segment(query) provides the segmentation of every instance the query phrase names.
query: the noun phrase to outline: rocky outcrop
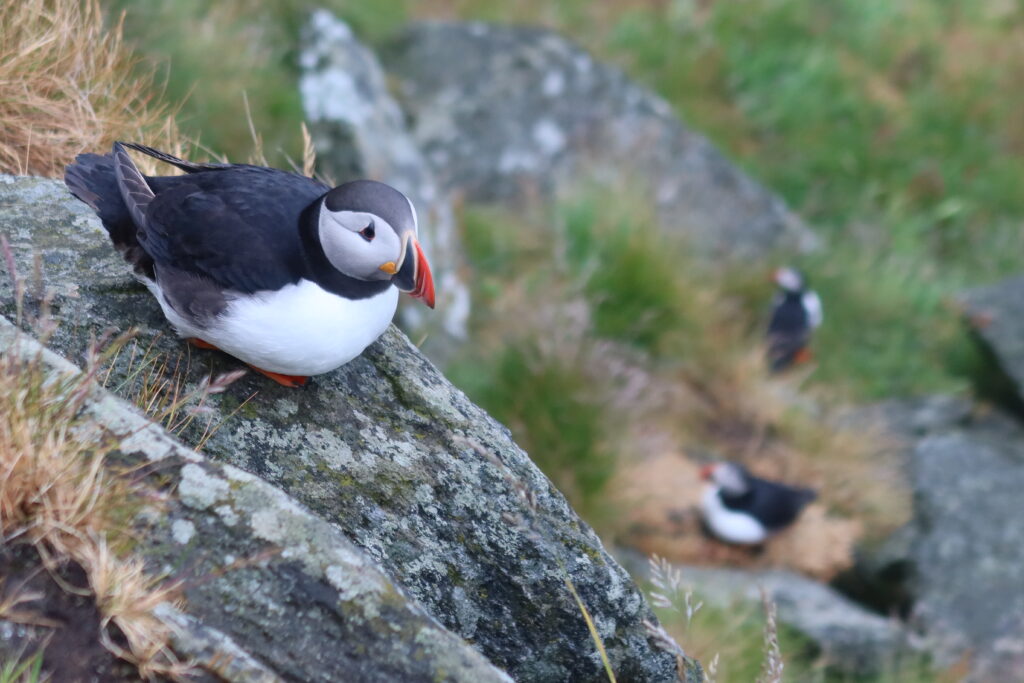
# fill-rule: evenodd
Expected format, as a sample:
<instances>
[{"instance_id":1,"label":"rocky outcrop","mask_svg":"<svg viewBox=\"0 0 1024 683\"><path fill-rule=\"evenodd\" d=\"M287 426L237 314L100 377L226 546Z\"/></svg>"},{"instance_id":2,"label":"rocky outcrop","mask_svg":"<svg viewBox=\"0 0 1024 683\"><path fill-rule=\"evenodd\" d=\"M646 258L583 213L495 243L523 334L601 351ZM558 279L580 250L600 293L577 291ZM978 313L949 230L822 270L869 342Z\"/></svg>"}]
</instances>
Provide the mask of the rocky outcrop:
<instances>
[{"instance_id":1,"label":"rocky outcrop","mask_svg":"<svg viewBox=\"0 0 1024 683\"><path fill-rule=\"evenodd\" d=\"M654 617L634 583L503 428L444 379L394 327L357 360L299 390L289 390L250 375L207 401L214 421L183 431L185 442L196 443L205 435L205 461L175 460L178 508L195 530L180 526L167 547L212 569L271 546L281 549L266 575L258 563L224 575L189 602L214 614L201 614L203 622L249 651L265 667L280 666L280 676L301 679L320 642L325 644L323 662L344 660L346 633L363 628L374 630L379 656L420 657L417 653L438 652L432 663L457 679L456 664L493 678L500 675L456 646L459 637L516 680L595 680L603 675L600 660L566 580L570 580L588 609L620 680L671 680L675 659L650 644L641 621ZM138 354L163 354L188 384L239 364L211 351L188 353L172 335L156 304L111 249L96 219L58 181L0 176L0 232L8 236L21 273L41 272L40 282L29 281L29 292L51 292L57 326L48 346L69 360L81 359L91 336L137 327ZM106 385L125 395L141 380L128 370L132 354L122 353L114 362ZM13 314L11 288L5 280L0 296L4 314ZM121 449L133 453L141 447L130 439ZM688 675L699 681L699 667L693 662ZM374 673L354 667L352 679Z\"/></svg>"},{"instance_id":2,"label":"rocky outcrop","mask_svg":"<svg viewBox=\"0 0 1024 683\"><path fill-rule=\"evenodd\" d=\"M557 196L594 183L603 188L632 188L644 202L654 207L663 230L684 235L704 252L745 256L758 255L775 247L811 247L816 239L777 197L734 167L706 138L684 126L664 100L631 82L620 70L603 64L559 35L542 29L469 23L420 23L380 51L386 69L396 77L401 102L410 116L413 135L435 170L444 190L462 193L470 201L504 200L520 204L531 199Z\"/></svg>"},{"instance_id":3,"label":"rocky outcrop","mask_svg":"<svg viewBox=\"0 0 1024 683\"><path fill-rule=\"evenodd\" d=\"M277 488L233 466L207 460L182 445L130 405L97 387L85 405L84 429L94 431L96 441L118 443L117 465L150 473L143 481L150 491L139 497L160 502L159 507L146 507L137 515L135 533L142 540L135 548L156 572L169 567L186 576L187 614L163 603L156 615L171 627L173 648L222 680L243 682L352 680L377 681L413 680L502 681L511 680L463 640L439 624L386 575L335 526L319 518ZM38 357L52 374L75 375L80 369L43 347L0 316L0 354L16 353L28 361ZM38 639L21 637L21 644L45 642L47 629L41 627ZM67 680L82 680L69 670Z\"/></svg>"},{"instance_id":4,"label":"rocky outcrop","mask_svg":"<svg viewBox=\"0 0 1024 683\"><path fill-rule=\"evenodd\" d=\"M307 121L318 155L318 170L338 183L358 178L371 178L391 184L406 194L416 207L422 241L429 256L438 291L437 315L428 316L418 307L403 307L402 315L406 328L429 340L429 356L442 360L450 354L451 342L464 340L470 307L470 290L460 274L462 256L450 197L439 189L433 173L407 129L401 109L387 89L386 78L375 55L354 36L349 26L323 9L313 13L301 39L299 87Z\"/></svg>"},{"instance_id":5,"label":"rocky outcrop","mask_svg":"<svg viewBox=\"0 0 1024 683\"><path fill-rule=\"evenodd\" d=\"M1024 520L1020 515L1020 492L1024 486L1024 429L1011 418L990 408L973 407L966 401L950 396L910 402L889 402L881 407L897 434L909 441L903 457L904 475L915 496L912 521L876 547L863 548L855 571L840 582L844 589L878 602L877 606L903 612L919 640L941 667L966 658L971 661L971 681L1022 680L1024 669L1024 590Z\"/></svg>"},{"instance_id":6,"label":"rocky outcrop","mask_svg":"<svg viewBox=\"0 0 1024 683\"><path fill-rule=\"evenodd\" d=\"M1011 397L1001 396L998 386L993 393L991 384L982 388L1014 409L1024 414L1024 274L992 285L971 290L960 298L967 319L978 339L988 350L997 367L1009 380Z\"/></svg>"}]
</instances>

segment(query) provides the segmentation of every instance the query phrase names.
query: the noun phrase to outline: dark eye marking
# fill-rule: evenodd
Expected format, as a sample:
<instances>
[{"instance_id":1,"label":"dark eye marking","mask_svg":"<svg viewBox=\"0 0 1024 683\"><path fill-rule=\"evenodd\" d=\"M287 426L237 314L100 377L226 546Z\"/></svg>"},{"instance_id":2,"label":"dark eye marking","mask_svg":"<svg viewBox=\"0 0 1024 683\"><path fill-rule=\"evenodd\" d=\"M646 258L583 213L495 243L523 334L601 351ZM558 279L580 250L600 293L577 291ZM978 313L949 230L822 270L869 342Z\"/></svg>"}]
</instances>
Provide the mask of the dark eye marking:
<instances>
[{"instance_id":1,"label":"dark eye marking","mask_svg":"<svg viewBox=\"0 0 1024 683\"><path fill-rule=\"evenodd\" d=\"M368 242L372 241L375 237L375 226L372 220L369 225L363 229L359 231L359 234Z\"/></svg>"}]
</instances>

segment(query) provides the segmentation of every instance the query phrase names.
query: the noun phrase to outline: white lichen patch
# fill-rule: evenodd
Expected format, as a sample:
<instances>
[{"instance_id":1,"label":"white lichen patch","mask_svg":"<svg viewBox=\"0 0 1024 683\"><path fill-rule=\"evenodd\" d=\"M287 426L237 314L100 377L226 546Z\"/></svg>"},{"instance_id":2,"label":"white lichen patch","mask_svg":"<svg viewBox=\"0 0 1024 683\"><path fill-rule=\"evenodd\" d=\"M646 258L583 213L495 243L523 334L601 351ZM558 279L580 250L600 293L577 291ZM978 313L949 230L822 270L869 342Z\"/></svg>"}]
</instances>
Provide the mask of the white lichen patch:
<instances>
[{"instance_id":1,"label":"white lichen patch","mask_svg":"<svg viewBox=\"0 0 1024 683\"><path fill-rule=\"evenodd\" d=\"M181 468L181 479L178 489L178 494L185 505L193 509L202 510L208 509L229 493L229 485L225 480L208 474L204 468L194 463L190 463ZM224 470L229 473L229 467Z\"/></svg>"},{"instance_id":2,"label":"white lichen patch","mask_svg":"<svg viewBox=\"0 0 1024 683\"><path fill-rule=\"evenodd\" d=\"M285 537L285 527L278 514L278 510L268 508L255 512L250 519L250 525L254 534L261 539L274 543L281 543Z\"/></svg>"},{"instance_id":3,"label":"white lichen patch","mask_svg":"<svg viewBox=\"0 0 1024 683\"><path fill-rule=\"evenodd\" d=\"M214 512L219 516L221 520L226 526L231 527L235 525L238 521L238 516L230 505L221 505L214 508Z\"/></svg>"},{"instance_id":4,"label":"white lichen patch","mask_svg":"<svg viewBox=\"0 0 1024 683\"><path fill-rule=\"evenodd\" d=\"M180 519L174 521L171 526L171 534L174 541L181 545L187 545L192 539L196 532L195 524L188 520Z\"/></svg>"},{"instance_id":5,"label":"white lichen patch","mask_svg":"<svg viewBox=\"0 0 1024 683\"><path fill-rule=\"evenodd\" d=\"M532 136L534 141L541 152L548 156L553 156L564 149L566 144L566 138L565 134L559 126L551 119L542 119L535 124L532 130Z\"/></svg>"},{"instance_id":6,"label":"white lichen patch","mask_svg":"<svg viewBox=\"0 0 1024 683\"><path fill-rule=\"evenodd\" d=\"M362 571L363 567L348 567L340 565L331 565L326 568L324 575L327 580L334 588L338 590L340 599L344 601L350 601L356 599L379 594L383 587L377 576L368 572ZM369 601L363 600L364 605L369 604Z\"/></svg>"}]
</instances>

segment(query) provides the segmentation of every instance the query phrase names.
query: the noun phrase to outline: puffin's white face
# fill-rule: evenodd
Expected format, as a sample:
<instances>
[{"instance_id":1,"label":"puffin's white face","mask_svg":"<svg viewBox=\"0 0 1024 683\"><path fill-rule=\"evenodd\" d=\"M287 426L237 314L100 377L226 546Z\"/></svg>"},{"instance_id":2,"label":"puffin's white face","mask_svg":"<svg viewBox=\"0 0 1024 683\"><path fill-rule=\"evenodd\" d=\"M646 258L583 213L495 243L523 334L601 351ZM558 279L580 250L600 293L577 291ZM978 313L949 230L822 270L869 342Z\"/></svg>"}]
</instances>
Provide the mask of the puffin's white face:
<instances>
[{"instance_id":1,"label":"puffin's white face","mask_svg":"<svg viewBox=\"0 0 1024 683\"><path fill-rule=\"evenodd\" d=\"M401 265L404 248L403 241L398 232L388 221L376 214L359 211L331 211L326 206L321 209L319 225L319 235L325 255L333 266L346 275L363 280L388 280L396 273Z\"/></svg>"},{"instance_id":2,"label":"puffin's white face","mask_svg":"<svg viewBox=\"0 0 1024 683\"><path fill-rule=\"evenodd\" d=\"M430 268L417 237L417 216L411 201L399 191L383 183L367 180L359 180L343 184L328 192L321 201L317 227L320 246L330 266L348 277L366 281L387 281L433 308L434 304L434 288Z\"/></svg>"},{"instance_id":3,"label":"puffin's white face","mask_svg":"<svg viewBox=\"0 0 1024 683\"><path fill-rule=\"evenodd\" d=\"M796 292L800 291L804 285L803 278L800 273L793 269L788 267L784 267L775 271L774 278L779 287L787 291Z\"/></svg>"},{"instance_id":4,"label":"puffin's white face","mask_svg":"<svg viewBox=\"0 0 1024 683\"><path fill-rule=\"evenodd\" d=\"M747 481L742 470L737 465L727 462L712 465L706 468L705 478L728 494L737 496L745 493L748 487Z\"/></svg>"}]
</instances>

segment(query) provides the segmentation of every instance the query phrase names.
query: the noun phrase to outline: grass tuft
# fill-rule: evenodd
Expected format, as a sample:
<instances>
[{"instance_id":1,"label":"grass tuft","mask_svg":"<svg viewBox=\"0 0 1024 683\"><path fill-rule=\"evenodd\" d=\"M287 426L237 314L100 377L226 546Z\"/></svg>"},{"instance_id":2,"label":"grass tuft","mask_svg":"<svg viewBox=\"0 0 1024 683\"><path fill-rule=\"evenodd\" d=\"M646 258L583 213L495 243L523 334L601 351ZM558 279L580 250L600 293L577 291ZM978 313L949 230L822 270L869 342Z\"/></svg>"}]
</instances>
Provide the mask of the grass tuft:
<instances>
[{"instance_id":1,"label":"grass tuft","mask_svg":"<svg viewBox=\"0 0 1024 683\"><path fill-rule=\"evenodd\" d=\"M0 4L0 120L0 172L60 177L66 164L79 152L107 150L115 139L131 138L140 140L180 152L181 140L169 109L159 104L153 69L141 65L124 44L122 20L107 26L98 0L25 0Z\"/></svg>"}]
</instances>

